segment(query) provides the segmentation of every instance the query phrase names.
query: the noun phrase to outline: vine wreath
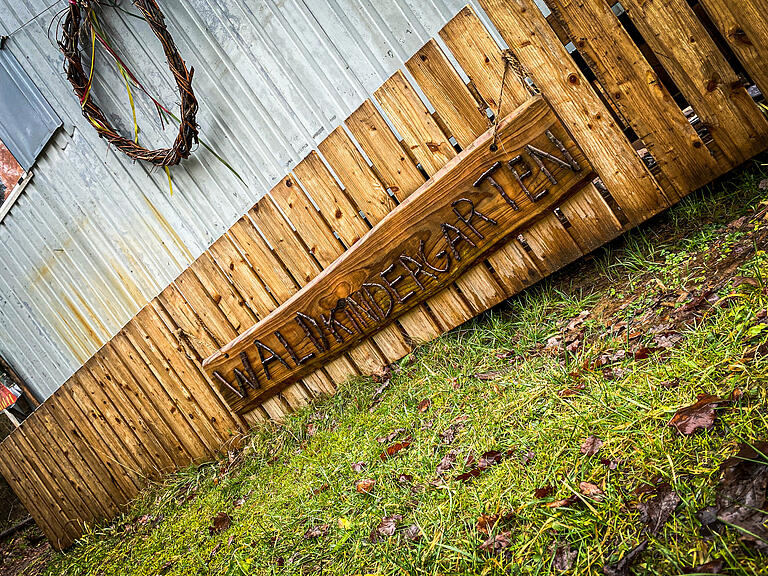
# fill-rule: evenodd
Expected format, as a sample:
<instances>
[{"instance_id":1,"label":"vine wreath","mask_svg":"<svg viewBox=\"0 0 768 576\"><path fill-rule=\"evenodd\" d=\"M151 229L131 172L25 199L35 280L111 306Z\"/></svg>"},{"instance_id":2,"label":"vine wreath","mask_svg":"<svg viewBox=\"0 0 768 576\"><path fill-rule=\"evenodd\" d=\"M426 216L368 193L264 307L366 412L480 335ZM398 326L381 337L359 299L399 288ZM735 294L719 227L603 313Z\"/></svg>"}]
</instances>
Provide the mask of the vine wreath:
<instances>
[{"instance_id":1,"label":"vine wreath","mask_svg":"<svg viewBox=\"0 0 768 576\"><path fill-rule=\"evenodd\" d=\"M141 11L146 22L162 44L170 70L174 77L181 97L179 131L172 148L151 150L141 146L135 141L120 135L113 127L91 95L93 66L90 74L84 69L80 54L79 39L83 22L82 10L88 15L95 5L100 4L99 0L70 0L58 44L65 57L64 70L80 101L83 114L103 138L132 158L163 167L172 166L189 157L194 144L198 144L198 126L196 120L198 105L192 86L194 67L188 70L166 26L163 14L155 0L132 0L133 4ZM94 39L98 37L117 62L119 68L127 72L136 85L141 86L132 74L125 67L93 27L90 17L85 21ZM155 100L155 106L161 107Z\"/></svg>"}]
</instances>

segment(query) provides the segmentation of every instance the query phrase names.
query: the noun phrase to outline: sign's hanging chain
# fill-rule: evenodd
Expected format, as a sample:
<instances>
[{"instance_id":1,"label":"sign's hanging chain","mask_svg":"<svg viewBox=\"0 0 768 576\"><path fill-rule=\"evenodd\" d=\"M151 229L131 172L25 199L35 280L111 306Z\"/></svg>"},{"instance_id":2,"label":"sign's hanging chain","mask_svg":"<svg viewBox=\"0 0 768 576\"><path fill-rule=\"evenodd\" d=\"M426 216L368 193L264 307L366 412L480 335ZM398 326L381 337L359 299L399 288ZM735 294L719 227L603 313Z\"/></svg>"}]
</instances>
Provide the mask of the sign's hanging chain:
<instances>
[{"instance_id":1,"label":"sign's hanging chain","mask_svg":"<svg viewBox=\"0 0 768 576\"><path fill-rule=\"evenodd\" d=\"M497 142L497 135L502 103L508 70L512 68L516 76L526 90L532 95L538 95L540 92L533 82L528 81L529 76L525 68L516 56L509 48L502 52L502 57L504 61L504 68L497 108L493 124L494 128L493 137L490 146L490 150L495 153L498 149Z\"/></svg>"}]
</instances>

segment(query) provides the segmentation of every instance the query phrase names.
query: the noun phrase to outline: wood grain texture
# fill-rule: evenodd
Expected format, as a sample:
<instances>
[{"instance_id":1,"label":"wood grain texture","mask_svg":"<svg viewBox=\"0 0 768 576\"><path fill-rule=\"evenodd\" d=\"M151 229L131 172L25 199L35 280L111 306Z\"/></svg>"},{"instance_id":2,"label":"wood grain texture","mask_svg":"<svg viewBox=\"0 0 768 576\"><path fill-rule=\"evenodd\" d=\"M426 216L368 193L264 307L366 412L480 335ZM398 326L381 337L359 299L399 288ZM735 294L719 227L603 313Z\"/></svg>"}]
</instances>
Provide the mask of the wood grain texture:
<instances>
[{"instance_id":1,"label":"wood grain texture","mask_svg":"<svg viewBox=\"0 0 768 576\"><path fill-rule=\"evenodd\" d=\"M481 5L503 37L532 77L538 87L590 159L599 175L632 224L638 224L670 204L598 97L532 0L480 0Z\"/></svg>"},{"instance_id":2,"label":"wood grain texture","mask_svg":"<svg viewBox=\"0 0 768 576\"><path fill-rule=\"evenodd\" d=\"M603 87L658 163L659 167L673 185L672 189L667 191L669 197L677 200L721 174L724 166L718 166L713 157L612 11L604 0L552 0L551 5L580 52L587 58Z\"/></svg>"},{"instance_id":3,"label":"wood grain texture","mask_svg":"<svg viewBox=\"0 0 768 576\"><path fill-rule=\"evenodd\" d=\"M589 182L593 174L583 156L545 102L539 98L529 101L501 123L498 132L502 146L494 153L487 149L494 134L488 131L390 214L375 228L281 307L204 362L205 370L215 378L227 378L230 385L220 389L236 411L244 411L329 358L339 354L364 337L441 289L443 281L437 281L437 276L407 277L403 271L399 291L390 288L391 309L384 313L381 292L373 305L384 318L374 323L375 309L367 323L358 315L359 324L350 329L351 318L344 327L337 316L339 298L346 303L365 282L382 282L381 274L403 254L420 258L425 262L438 262L447 257L451 263L445 281L458 277L479 258L497 246L517 228L532 221L569 193ZM534 203L516 185L512 173L494 172L510 203L491 184L474 185L494 163L512 159L533 147L561 152L547 133L554 135L576 159L580 169L554 163L550 166L552 183L541 171L530 174L528 189L532 196L546 188L548 192ZM463 202L469 197L477 211L485 215L482 233L469 227L478 243L465 240L461 249L446 248L442 253L440 226L457 221L454 202ZM311 338L302 331L297 314L319 319L323 314L336 321L326 336L310 328ZM256 378L260 387L241 399L232 392L238 384L234 369ZM415 292L410 303L397 301L410 292ZM240 353L246 353L249 366L244 365ZM346 340L335 330L347 332ZM277 350L286 357L277 360ZM469 212L461 212L472 222ZM316 345L323 338L324 346Z\"/></svg>"},{"instance_id":4,"label":"wood grain texture","mask_svg":"<svg viewBox=\"0 0 768 576\"><path fill-rule=\"evenodd\" d=\"M470 7L466 7L441 30L440 34L457 60L468 74L476 92L484 101L493 103L492 111L507 111L521 104L532 96L521 80L504 59L501 50ZM533 224L530 232L545 241L549 237L555 240L549 244L554 249L564 246L566 254L572 255L592 249L618 234L621 229L611 226L616 220L605 203L579 201L580 196L587 195L592 199L601 198L594 186L590 185L565 201L559 208L566 214L575 202L581 202L583 216L589 216L590 223L598 226L582 226L569 244L567 237L572 233L565 230L559 219L547 218ZM508 247L488 257L500 283L513 293L541 278L541 271L546 268L538 257L536 265L532 258L520 258L520 251L514 239Z\"/></svg>"},{"instance_id":5,"label":"wood grain texture","mask_svg":"<svg viewBox=\"0 0 768 576\"><path fill-rule=\"evenodd\" d=\"M752 79L760 89L763 94L768 94L768 41L768 0L699 0L709 17L716 26Z\"/></svg>"},{"instance_id":6,"label":"wood grain texture","mask_svg":"<svg viewBox=\"0 0 768 576\"><path fill-rule=\"evenodd\" d=\"M627 0L623 4L635 24L677 86L707 127L713 139L725 156L726 169L740 164L768 147L768 121L758 109L734 72L688 4L685 0Z\"/></svg>"}]
</instances>

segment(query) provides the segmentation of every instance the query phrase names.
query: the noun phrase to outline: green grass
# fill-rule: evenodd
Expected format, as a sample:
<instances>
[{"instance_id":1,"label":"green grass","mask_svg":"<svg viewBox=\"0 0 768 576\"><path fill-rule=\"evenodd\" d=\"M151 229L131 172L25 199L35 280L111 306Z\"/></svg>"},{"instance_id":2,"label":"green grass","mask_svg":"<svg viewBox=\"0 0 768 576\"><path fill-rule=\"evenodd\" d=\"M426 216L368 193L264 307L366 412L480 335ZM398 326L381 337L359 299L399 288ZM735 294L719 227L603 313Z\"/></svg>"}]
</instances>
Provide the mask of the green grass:
<instances>
[{"instance_id":1,"label":"green grass","mask_svg":"<svg viewBox=\"0 0 768 576\"><path fill-rule=\"evenodd\" d=\"M47 575L330 574L554 574L553 555L558 543L567 542L578 552L570 574L601 574L604 562L617 560L645 537L651 542L632 569L638 574L678 574L710 559L724 559L730 574L761 574L768 562L730 530L704 539L695 512L713 502L719 464L743 441L767 439L766 382L768 359L743 360L744 351L768 339L768 333L756 324L755 313L768 307L768 257L756 243L761 224L740 231L723 225L760 206L767 193L757 186L765 176L757 164L728 181L691 196L666 214L502 306L424 346L400 363L381 403L370 411L375 384L367 378L345 384L336 395L294 415L283 425L254 430L247 440L242 460L225 472L218 462L188 469L147 490L123 518L91 531L71 550L54 558ZM667 354L617 363L613 379L590 367L601 353L651 342L647 332L630 344L625 333L611 337L605 326L671 309L679 293L716 281L719 273L755 278L757 285L725 283L720 293L728 304L708 310L705 318L684 329L684 338ZM745 391L743 399L722 411L713 431L680 437L666 424L678 408L692 404L701 391L726 396L735 388ZM676 513L656 535L643 536L634 489L660 477L671 484L683 500ZM475 528L479 513L512 512L510 521L495 531L509 530L510 545L502 555L492 555L478 548L487 537ZM591 310L581 346L571 355L544 351L546 341L583 310ZM478 455L488 450L511 451L511 455L470 483L455 481L471 451ZM368 538L383 516L402 515L401 528L417 523L425 537L418 543L407 542L401 531L376 543ZM605 490L605 500L564 508L548 508L542 503L571 496L585 480ZM375 440L401 427L414 438L412 446L384 463L378 457L385 446ZM450 448L458 451L457 465L438 486L431 486L437 464ZM580 441L594 433L606 443L596 457L580 454ZM211 519L221 511L232 516L232 528L210 536ZM440 434L459 417L464 425L451 446L442 445ZM427 488L416 494L395 480L403 472ZM328 535L313 540L303 537L309 527L329 523ZM377 481L371 494L356 493L355 480L368 477ZM584 383L579 394L563 399L557 391ZM533 490L551 484L553 496L536 500ZM156 526L134 522L143 515L163 516ZM475 374L500 371L492 380L476 379ZM416 406L428 397L432 406L422 414ZM601 458L620 462L614 471L601 462ZM352 463L368 462L362 472L353 472ZM676 377L681 381L675 389L662 385ZM525 465L521 456L530 451L535 456Z\"/></svg>"}]
</instances>

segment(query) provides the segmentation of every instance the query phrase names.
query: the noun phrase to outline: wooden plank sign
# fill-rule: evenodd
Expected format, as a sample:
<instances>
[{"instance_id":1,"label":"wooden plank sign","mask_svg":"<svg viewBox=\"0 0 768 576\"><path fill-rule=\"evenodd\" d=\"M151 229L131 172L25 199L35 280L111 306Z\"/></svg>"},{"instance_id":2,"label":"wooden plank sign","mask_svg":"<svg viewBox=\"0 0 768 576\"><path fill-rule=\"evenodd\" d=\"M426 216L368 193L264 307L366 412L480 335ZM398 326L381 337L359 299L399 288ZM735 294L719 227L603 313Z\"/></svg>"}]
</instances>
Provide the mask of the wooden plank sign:
<instances>
[{"instance_id":1,"label":"wooden plank sign","mask_svg":"<svg viewBox=\"0 0 768 576\"><path fill-rule=\"evenodd\" d=\"M202 365L235 411L244 413L258 405L260 401L325 363L436 293L512 236L515 231L545 214L595 177L590 164L545 100L536 96L500 121L495 136L492 128L477 139L383 219L361 239L285 303L205 360Z\"/></svg>"}]
</instances>

